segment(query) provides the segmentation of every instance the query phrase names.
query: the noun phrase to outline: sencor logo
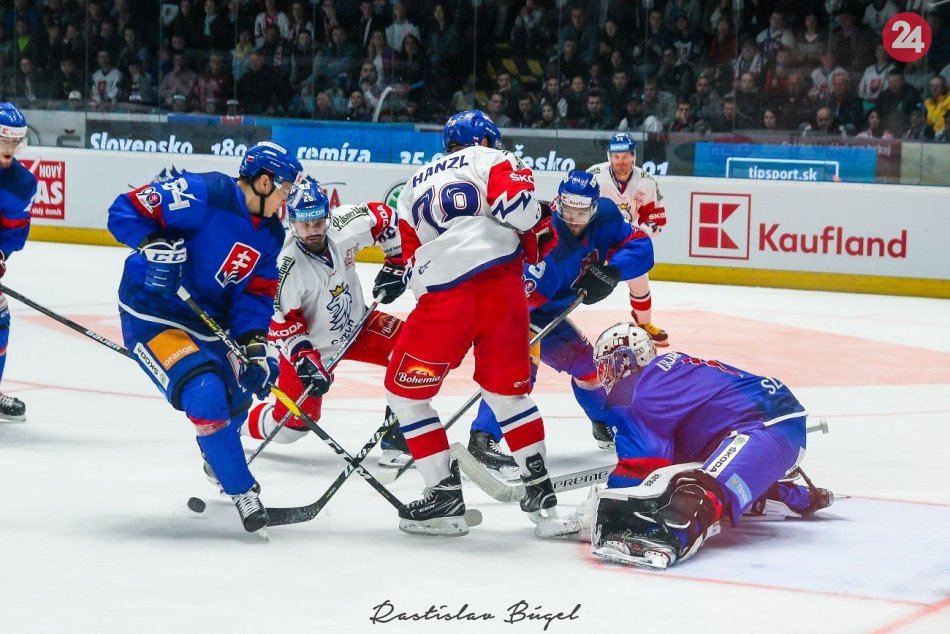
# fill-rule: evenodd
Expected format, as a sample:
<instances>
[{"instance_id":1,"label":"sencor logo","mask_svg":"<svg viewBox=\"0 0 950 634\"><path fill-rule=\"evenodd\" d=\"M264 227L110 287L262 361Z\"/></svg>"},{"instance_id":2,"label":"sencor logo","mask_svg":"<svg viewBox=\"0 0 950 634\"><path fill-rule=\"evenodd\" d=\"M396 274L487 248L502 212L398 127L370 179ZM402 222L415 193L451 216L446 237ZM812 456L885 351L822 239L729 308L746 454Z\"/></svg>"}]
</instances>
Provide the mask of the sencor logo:
<instances>
[{"instance_id":1,"label":"sencor logo","mask_svg":"<svg viewBox=\"0 0 950 634\"><path fill-rule=\"evenodd\" d=\"M718 258L744 260L749 260L751 211L751 194L704 193L691 193L690 257Z\"/></svg>"}]
</instances>

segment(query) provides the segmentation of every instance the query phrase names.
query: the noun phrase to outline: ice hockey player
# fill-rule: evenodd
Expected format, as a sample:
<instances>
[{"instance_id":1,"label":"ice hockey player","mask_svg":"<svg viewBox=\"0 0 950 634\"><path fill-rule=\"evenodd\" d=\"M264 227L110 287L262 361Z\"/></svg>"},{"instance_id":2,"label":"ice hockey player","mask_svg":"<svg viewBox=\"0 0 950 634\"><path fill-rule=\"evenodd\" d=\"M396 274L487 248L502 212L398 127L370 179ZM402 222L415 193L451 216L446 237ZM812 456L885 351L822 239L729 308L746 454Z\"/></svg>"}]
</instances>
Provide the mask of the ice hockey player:
<instances>
[{"instance_id":1,"label":"ice hockey player","mask_svg":"<svg viewBox=\"0 0 950 634\"><path fill-rule=\"evenodd\" d=\"M409 260L408 285L419 300L404 325L386 373L387 401L398 419L416 465L427 487L424 497L399 509L400 529L410 533L456 535L467 534L458 463L451 460L446 432L431 402L449 371L458 366L469 348L474 348L474 378L499 421L527 489L520 506L534 522L556 514L556 497L546 468L543 421L529 393L528 307L522 284L523 262L538 263L557 239L535 199L533 174L517 157L501 149L501 132L482 111L470 110L450 116L443 130L445 156L417 170L399 196L398 215L404 256Z\"/></svg>"},{"instance_id":2,"label":"ice hockey player","mask_svg":"<svg viewBox=\"0 0 950 634\"><path fill-rule=\"evenodd\" d=\"M30 208L37 189L37 178L14 155L24 145L27 132L27 124L23 115L16 106L10 103L0 103L0 279L6 271L6 263L12 253L23 248L30 228ZM26 421L26 405L17 398L0 393L0 421ZM0 293L0 380L4 369L9 338L10 314L5 294Z\"/></svg>"},{"instance_id":3,"label":"ice hockey player","mask_svg":"<svg viewBox=\"0 0 950 634\"><path fill-rule=\"evenodd\" d=\"M163 182L152 182L116 198L109 210L108 228L117 239L135 249L127 258L119 289L119 309L125 345L175 409L182 410L194 425L200 450L226 494L232 497L247 532L254 532L267 525L268 513L259 498L259 488L245 462L239 431L254 395L263 398L278 375L277 351L266 342L278 277L277 260L285 235L278 215L303 168L283 147L267 141L251 147L242 159L237 180L218 172L182 174ZM234 367L225 347L175 293L182 284L200 306L242 346L250 364Z\"/></svg>"},{"instance_id":4,"label":"ice hockey player","mask_svg":"<svg viewBox=\"0 0 950 634\"><path fill-rule=\"evenodd\" d=\"M596 176L601 189L601 195L614 201L632 224L638 225L654 239L658 236L667 222L667 216L657 181L652 174L636 165L636 141L627 133L617 133L609 140L607 153L608 161L591 166L588 171ZM628 281L632 316L641 327L649 333L657 346L668 346L668 334L652 323L652 300L648 275L644 274Z\"/></svg>"},{"instance_id":5,"label":"ice hockey player","mask_svg":"<svg viewBox=\"0 0 950 634\"><path fill-rule=\"evenodd\" d=\"M594 176L584 171L573 169L559 185L552 226L558 237L557 246L538 264L525 267L524 282L531 314L531 330L537 333L559 315L574 301L581 290L587 292L583 304L594 304L607 297L618 282L642 276L653 267L653 245L648 236L635 225L629 224L613 202L600 196L600 188ZM540 362L571 376L571 386L578 403L592 422L593 436L601 447L613 449L613 440L607 427L605 405L607 395L597 376L591 344L570 319L565 319L540 341ZM502 437L497 421L490 408L482 401L471 431L469 451L487 468L504 472L511 458L499 450L496 444ZM532 365L532 383L538 369Z\"/></svg>"},{"instance_id":6,"label":"ice hockey player","mask_svg":"<svg viewBox=\"0 0 950 634\"><path fill-rule=\"evenodd\" d=\"M274 301L275 312L268 335L281 352L278 387L295 401L309 388L309 396L300 407L312 420L319 420L323 395L329 390L333 377L324 367L340 345L351 337L357 338L342 358L386 366L402 325L396 317L376 310L358 334L353 330L368 310L356 270L355 255L362 248L375 244L382 248L386 259L377 277L373 292L385 304L392 303L404 290L400 240L394 210L380 202L342 205L331 211L326 194L315 180L310 177L294 190L288 203L289 230L279 260L279 280ZM275 404L263 402L253 407L241 432L258 440L267 437L289 411L280 401ZM299 418L292 416L273 439L277 443L291 443L307 434L307 428Z\"/></svg>"},{"instance_id":7,"label":"ice hockey player","mask_svg":"<svg viewBox=\"0 0 950 634\"><path fill-rule=\"evenodd\" d=\"M596 507L591 522L591 539L596 555L611 561L661 569L694 555L705 541L719 532L720 516L725 515L734 525L758 500L773 502L792 517L806 516L833 503L832 492L812 486L802 486L785 479L798 470L805 453L807 412L791 392L778 378L757 375L718 361L701 359L673 351L658 357L653 340L646 331L630 323L619 323L602 332L595 346L597 372L608 393L608 421L615 433L618 463L608 479L607 488L588 501ZM582 530L586 513L584 507L571 530ZM554 536L557 523L550 522L539 535Z\"/></svg>"}]
</instances>

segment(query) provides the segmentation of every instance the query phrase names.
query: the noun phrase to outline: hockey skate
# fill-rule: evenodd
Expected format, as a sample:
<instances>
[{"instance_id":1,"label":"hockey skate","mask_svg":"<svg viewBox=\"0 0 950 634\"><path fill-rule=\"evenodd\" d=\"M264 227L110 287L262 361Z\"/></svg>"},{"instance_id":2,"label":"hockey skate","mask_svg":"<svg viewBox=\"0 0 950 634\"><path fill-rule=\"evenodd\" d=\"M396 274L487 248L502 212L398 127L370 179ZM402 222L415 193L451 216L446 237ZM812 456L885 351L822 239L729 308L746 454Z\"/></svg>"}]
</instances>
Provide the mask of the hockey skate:
<instances>
[{"instance_id":1,"label":"hockey skate","mask_svg":"<svg viewBox=\"0 0 950 634\"><path fill-rule=\"evenodd\" d=\"M749 509L742 514L742 520L747 521L778 521L789 519L807 518L819 510L829 507L834 503L835 497L832 491L814 486L799 468L793 473L791 478L781 480L773 484L766 493L756 500ZM806 490L805 486L794 484L799 474L806 479L807 487L807 505L803 508L794 508L780 493L781 487L797 487Z\"/></svg>"},{"instance_id":2,"label":"hockey skate","mask_svg":"<svg viewBox=\"0 0 950 634\"><path fill-rule=\"evenodd\" d=\"M503 481L516 480L520 477L520 469L512 456L503 452L490 433L472 430L467 450L477 461L494 475Z\"/></svg>"},{"instance_id":3,"label":"hockey skate","mask_svg":"<svg viewBox=\"0 0 950 634\"><path fill-rule=\"evenodd\" d=\"M600 547L594 549L594 555L609 562L657 570L664 570L677 561L676 548L672 545L661 540L653 540L642 536L626 535L615 535L607 538Z\"/></svg>"},{"instance_id":4,"label":"hockey skate","mask_svg":"<svg viewBox=\"0 0 950 634\"><path fill-rule=\"evenodd\" d=\"M592 421L592 434L600 449L611 450L615 450L615 441L613 435L608 427L605 423L597 421Z\"/></svg>"},{"instance_id":5,"label":"hockey skate","mask_svg":"<svg viewBox=\"0 0 950 634\"><path fill-rule=\"evenodd\" d=\"M399 509L400 522L399 527L403 532L414 534L452 536L462 536L467 534L469 528L466 518L466 510L461 487L461 478L457 460L452 460L450 464L450 474L435 486L425 489L422 498L403 506Z\"/></svg>"},{"instance_id":6,"label":"hockey skate","mask_svg":"<svg viewBox=\"0 0 950 634\"><path fill-rule=\"evenodd\" d=\"M269 519L267 511L259 497L260 486L255 482L254 486L246 492L241 494L231 496L241 518L244 528L248 532L255 532L260 530L267 526Z\"/></svg>"},{"instance_id":7,"label":"hockey skate","mask_svg":"<svg viewBox=\"0 0 950 634\"><path fill-rule=\"evenodd\" d=\"M526 465L531 475L522 477L525 489L525 493L520 502L521 509L528 514L530 520L536 524L547 522L557 517L557 499L543 459L540 454L534 454L526 459Z\"/></svg>"},{"instance_id":8,"label":"hockey skate","mask_svg":"<svg viewBox=\"0 0 950 634\"><path fill-rule=\"evenodd\" d=\"M14 397L0 393L0 420L14 422L22 422L26 420L26 408L24 403L18 399Z\"/></svg>"},{"instance_id":9,"label":"hockey skate","mask_svg":"<svg viewBox=\"0 0 950 634\"><path fill-rule=\"evenodd\" d=\"M664 347L669 346L668 335L664 330L649 322L637 325L647 332L653 340L655 345L659 347Z\"/></svg>"},{"instance_id":10,"label":"hockey skate","mask_svg":"<svg viewBox=\"0 0 950 634\"><path fill-rule=\"evenodd\" d=\"M382 449L382 454L378 461L378 466L388 469L399 469L412 460L412 457L405 439L399 428L398 420L395 415L389 407L387 407L385 416L387 421L390 422L390 426L386 433L381 440L380 445Z\"/></svg>"}]
</instances>

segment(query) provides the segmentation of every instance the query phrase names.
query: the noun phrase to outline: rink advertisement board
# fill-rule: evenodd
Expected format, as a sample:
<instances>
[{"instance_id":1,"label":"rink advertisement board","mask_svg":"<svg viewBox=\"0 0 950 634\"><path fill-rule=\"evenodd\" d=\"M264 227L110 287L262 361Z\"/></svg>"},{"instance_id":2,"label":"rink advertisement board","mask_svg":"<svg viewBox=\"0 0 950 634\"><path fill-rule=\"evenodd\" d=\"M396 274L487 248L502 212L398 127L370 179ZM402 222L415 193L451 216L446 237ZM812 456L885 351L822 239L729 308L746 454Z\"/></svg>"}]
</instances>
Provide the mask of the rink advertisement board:
<instances>
[{"instance_id":1,"label":"rink advertisement board","mask_svg":"<svg viewBox=\"0 0 950 634\"><path fill-rule=\"evenodd\" d=\"M737 283L747 281L740 269L763 272L795 272L799 278L817 280L811 288L821 288L821 275L870 276L908 280L929 280L928 289L950 281L950 260L946 259L944 235L933 228L946 225L946 187L796 182L661 176L659 182L669 221L654 241L658 271L676 271L676 280L697 281L711 280L719 269ZM63 148L28 148L21 158L52 166L43 172L47 180L45 208L55 208L58 192L64 197L63 218L35 214L34 226L65 227L91 230L104 239L108 208L116 196L143 184L167 167L196 172L215 170L236 175L239 162L236 157L83 151ZM364 164L303 160L304 169L325 185L332 204L379 200L396 206L401 188L418 167L410 165ZM539 198L553 198L564 172L538 171L534 175ZM878 281L876 286L862 289L888 293L887 282Z\"/></svg>"},{"instance_id":2,"label":"rink advertisement board","mask_svg":"<svg viewBox=\"0 0 950 634\"><path fill-rule=\"evenodd\" d=\"M696 144L694 174L700 177L719 177L758 180L809 182L835 182L839 181L873 183L875 179L877 160L877 152L872 148L793 145L773 145L701 142Z\"/></svg>"},{"instance_id":3,"label":"rink advertisement board","mask_svg":"<svg viewBox=\"0 0 950 634\"><path fill-rule=\"evenodd\" d=\"M37 191L30 210L31 218L35 218L61 221L65 220L66 192L66 162L59 160L45 160L39 152L35 159L22 158L22 164L37 178ZM37 148L41 151L45 148Z\"/></svg>"},{"instance_id":4,"label":"rink advertisement board","mask_svg":"<svg viewBox=\"0 0 950 634\"><path fill-rule=\"evenodd\" d=\"M362 123L336 122L316 122L308 123L280 123L273 127L273 140L286 148L299 159L366 163L388 163L420 165L442 155L442 135L432 132L419 132L412 124L390 124L383 134L377 125Z\"/></svg>"},{"instance_id":5,"label":"rink advertisement board","mask_svg":"<svg viewBox=\"0 0 950 634\"><path fill-rule=\"evenodd\" d=\"M270 127L243 125L210 125L204 121L169 123L154 123L125 120L102 120L90 119L86 125L86 145L87 149L147 153L170 154L207 154L225 156L242 156L248 147L271 137L272 131Z\"/></svg>"}]
</instances>

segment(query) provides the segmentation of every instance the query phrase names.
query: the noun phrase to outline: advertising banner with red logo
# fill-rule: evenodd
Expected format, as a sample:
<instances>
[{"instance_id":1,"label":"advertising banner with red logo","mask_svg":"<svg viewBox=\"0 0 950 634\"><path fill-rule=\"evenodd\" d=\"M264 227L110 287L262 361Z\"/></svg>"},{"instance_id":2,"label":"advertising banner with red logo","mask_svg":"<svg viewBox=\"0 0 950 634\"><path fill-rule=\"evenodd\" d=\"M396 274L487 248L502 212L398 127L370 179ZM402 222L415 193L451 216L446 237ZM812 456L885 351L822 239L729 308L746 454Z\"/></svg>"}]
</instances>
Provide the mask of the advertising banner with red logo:
<instances>
[{"instance_id":1,"label":"advertising banner with red logo","mask_svg":"<svg viewBox=\"0 0 950 634\"><path fill-rule=\"evenodd\" d=\"M31 217L54 220L65 220L66 188L66 162L57 160L48 160L38 157L34 159L22 158L21 162L37 179L37 192L31 208Z\"/></svg>"}]
</instances>

